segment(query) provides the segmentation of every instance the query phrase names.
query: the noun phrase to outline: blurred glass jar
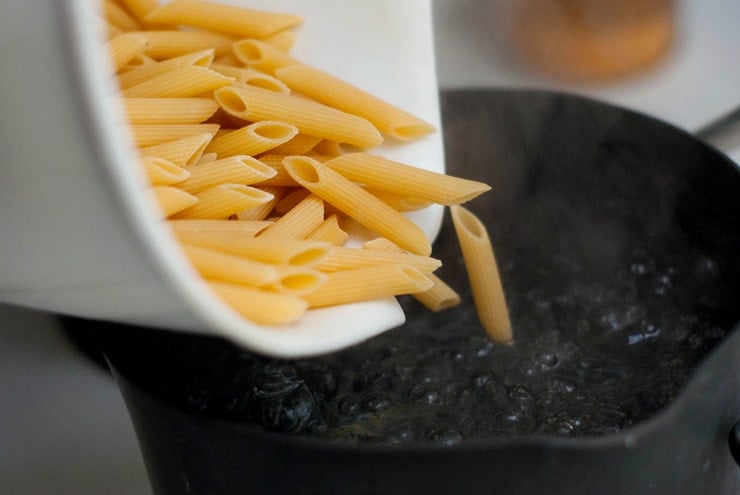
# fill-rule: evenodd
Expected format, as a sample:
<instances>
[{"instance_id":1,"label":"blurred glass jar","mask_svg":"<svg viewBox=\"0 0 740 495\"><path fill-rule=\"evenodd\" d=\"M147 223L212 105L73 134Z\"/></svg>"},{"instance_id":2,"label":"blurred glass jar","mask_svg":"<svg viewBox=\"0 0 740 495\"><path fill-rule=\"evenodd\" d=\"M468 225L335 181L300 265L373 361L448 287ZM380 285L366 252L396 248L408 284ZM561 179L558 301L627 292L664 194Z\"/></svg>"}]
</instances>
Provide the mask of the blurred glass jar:
<instances>
[{"instance_id":1,"label":"blurred glass jar","mask_svg":"<svg viewBox=\"0 0 740 495\"><path fill-rule=\"evenodd\" d=\"M522 0L510 1L504 0L500 5L506 5L509 37L509 41L517 55L526 62L549 75L570 80L607 80L627 76L652 66L666 54L674 37L676 7L674 0Z\"/></svg>"}]
</instances>

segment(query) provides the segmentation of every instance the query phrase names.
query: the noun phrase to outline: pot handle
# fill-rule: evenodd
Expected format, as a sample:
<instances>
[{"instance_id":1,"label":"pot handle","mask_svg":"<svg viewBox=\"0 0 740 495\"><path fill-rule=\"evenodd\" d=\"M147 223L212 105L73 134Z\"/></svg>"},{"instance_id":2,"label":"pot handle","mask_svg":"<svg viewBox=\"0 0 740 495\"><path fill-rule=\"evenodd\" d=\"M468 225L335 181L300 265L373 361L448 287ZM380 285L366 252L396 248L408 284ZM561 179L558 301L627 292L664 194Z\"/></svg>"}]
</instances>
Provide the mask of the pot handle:
<instances>
[{"instance_id":1,"label":"pot handle","mask_svg":"<svg viewBox=\"0 0 740 495\"><path fill-rule=\"evenodd\" d=\"M740 466L740 421L735 423L730 432L729 439L729 444L730 450L738 466Z\"/></svg>"}]
</instances>

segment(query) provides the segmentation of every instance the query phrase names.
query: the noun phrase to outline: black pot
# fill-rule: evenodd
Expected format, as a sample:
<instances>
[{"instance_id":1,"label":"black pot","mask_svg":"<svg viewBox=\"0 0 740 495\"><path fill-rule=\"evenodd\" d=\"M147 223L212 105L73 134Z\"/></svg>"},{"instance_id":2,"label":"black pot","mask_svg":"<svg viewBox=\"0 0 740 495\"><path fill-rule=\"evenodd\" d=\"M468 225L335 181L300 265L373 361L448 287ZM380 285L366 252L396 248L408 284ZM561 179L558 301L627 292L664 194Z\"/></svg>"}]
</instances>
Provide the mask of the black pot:
<instances>
[{"instance_id":1,"label":"black pot","mask_svg":"<svg viewBox=\"0 0 740 495\"><path fill-rule=\"evenodd\" d=\"M554 245L567 238L572 254L582 260L589 277L608 279L614 266L623 263L625 245L635 236L655 236L671 231L677 240L721 261L723 287L713 306L726 334L693 370L680 395L651 417L619 432L581 438L565 438L540 434L471 440L449 446L424 443L394 446L330 442L315 438L273 433L193 412L160 396L156 375L139 373L139 350L156 331L69 319L69 327L103 328L98 334L132 417L156 494L316 493L381 494L441 493L558 494L735 494L740 487L740 470L730 451L737 453L740 412L740 333L736 328L740 313L740 173L728 159L686 133L642 115L576 97L534 92L467 91L442 94L448 172L486 181L494 186L494 192L470 205L490 225L496 225L493 235L500 263L507 258L507 237ZM434 251L443 260L459 257L446 226ZM409 324L441 325L462 314L427 316L411 312ZM514 300L525 284L504 269L504 284ZM554 207L523 216L526 206L554 201ZM548 262L546 252L532 254L533 264ZM443 274L446 279L465 278L453 270ZM538 218L537 225L522 225L520 219ZM186 339L191 337L165 334L155 338ZM700 299L701 287L689 293ZM473 311L468 302L459 311ZM172 366L163 356L161 367ZM564 271L561 284L570 283Z\"/></svg>"}]
</instances>

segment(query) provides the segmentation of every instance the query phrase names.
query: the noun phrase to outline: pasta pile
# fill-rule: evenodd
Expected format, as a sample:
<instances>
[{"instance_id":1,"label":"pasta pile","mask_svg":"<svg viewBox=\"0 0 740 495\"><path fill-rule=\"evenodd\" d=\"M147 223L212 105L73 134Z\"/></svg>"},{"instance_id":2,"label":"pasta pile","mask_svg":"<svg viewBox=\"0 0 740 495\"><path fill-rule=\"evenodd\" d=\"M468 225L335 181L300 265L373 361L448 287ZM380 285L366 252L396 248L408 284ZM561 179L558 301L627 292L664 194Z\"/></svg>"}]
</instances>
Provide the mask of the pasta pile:
<instances>
[{"instance_id":1,"label":"pasta pile","mask_svg":"<svg viewBox=\"0 0 740 495\"><path fill-rule=\"evenodd\" d=\"M460 297L433 273L442 263L431 256L431 244L424 232L403 214L433 204L458 205L491 189L484 183L431 172L368 153L386 139L406 141L420 138L436 131L430 124L324 72L301 63L289 54L300 17L196 0L176 0L160 6L156 0L104 0L104 17L97 20L107 37L113 75L117 78L122 103L154 196L189 260L216 293L247 319L266 326L295 323L308 309L411 293L434 312L458 304ZM497 272L493 286L486 278L496 266L485 229L470 212L454 205L452 214L471 274L486 274L471 279L482 323L495 340L511 341L511 331ZM378 236L360 247L348 247L346 225L354 221Z\"/></svg>"}]
</instances>

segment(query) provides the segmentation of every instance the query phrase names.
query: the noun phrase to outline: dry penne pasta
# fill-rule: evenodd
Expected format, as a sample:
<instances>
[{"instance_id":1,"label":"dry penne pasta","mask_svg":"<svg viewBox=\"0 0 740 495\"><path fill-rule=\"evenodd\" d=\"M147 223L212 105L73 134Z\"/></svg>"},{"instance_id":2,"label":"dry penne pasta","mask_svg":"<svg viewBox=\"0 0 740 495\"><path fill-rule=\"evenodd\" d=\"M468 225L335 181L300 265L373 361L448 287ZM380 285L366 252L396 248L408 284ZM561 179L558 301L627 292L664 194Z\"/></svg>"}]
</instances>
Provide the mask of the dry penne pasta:
<instances>
[{"instance_id":1,"label":"dry penne pasta","mask_svg":"<svg viewBox=\"0 0 740 495\"><path fill-rule=\"evenodd\" d=\"M186 192L171 186L154 186L152 190L164 216L168 217L191 207L198 202L198 198Z\"/></svg>"},{"instance_id":2,"label":"dry penne pasta","mask_svg":"<svg viewBox=\"0 0 740 495\"><path fill-rule=\"evenodd\" d=\"M382 157L363 153L352 153L335 158L325 165L353 181L382 190L409 197L424 199L436 203L446 205L458 204L469 200L489 190L490 186L484 183L433 172L421 169L389 160Z\"/></svg>"},{"instance_id":3,"label":"dry penne pasta","mask_svg":"<svg viewBox=\"0 0 740 495\"><path fill-rule=\"evenodd\" d=\"M188 258L201 275L210 280L215 280L258 287L263 287L278 283L281 277L278 271L273 264L255 261L251 259L195 245L184 244L183 249Z\"/></svg>"},{"instance_id":4,"label":"dry penne pasta","mask_svg":"<svg viewBox=\"0 0 740 495\"><path fill-rule=\"evenodd\" d=\"M131 124L194 124L201 123L209 119L218 109L218 105L215 101L205 98L123 98L122 102L125 114Z\"/></svg>"},{"instance_id":5,"label":"dry penne pasta","mask_svg":"<svg viewBox=\"0 0 740 495\"><path fill-rule=\"evenodd\" d=\"M194 195L198 199L197 203L189 208L178 213L176 218L224 219L243 210L266 202L272 199L272 195L261 190L248 186L237 184L221 184Z\"/></svg>"},{"instance_id":6,"label":"dry penne pasta","mask_svg":"<svg viewBox=\"0 0 740 495\"><path fill-rule=\"evenodd\" d=\"M158 62L154 61L150 64L146 64L136 69L131 70L118 76L119 88L126 89L135 86L172 70L188 66L209 67L213 61L214 57L214 51L209 49L168 59Z\"/></svg>"},{"instance_id":7,"label":"dry penne pasta","mask_svg":"<svg viewBox=\"0 0 740 495\"><path fill-rule=\"evenodd\" d=\"M279 80L273 77L259 71L244 67L237 67L214 63L210 68L224 75L234 78L237 85L240 84L251 86L286 94L290 94L290 89L283 83Z\"/></svg>"},{"instance_id":8,"label":"dry penne pasta","mask_svg":"<svg viewBox=\"0 0 740 495\"><path fill-rule=\"evenodd\" d=\"M247 185L263 181L275 175L276 171L253 157L245 156L233 156L212 162L196 165L189 168L190 177L177 186L193 195L219 184L229 183Z\"/></svg>"},{"instance_id":9,"label":"dry penne pasta","mask_svg":"<svg viewBox=\"0 0 740 495\"><path fill-rule=\"evenodd\" d=\"M180 232L186 232L205 233L214 232L244 236L253 237L273 223L266 221L244 221L222 220L186 219L175 219L168 221L168 225L172 228L175 233Z\"/></svg>"},{"instance_id":10,"label":"dry penne pasta","mask_svg":"<svg viewBox=\"0 0 740 495\"><path fill-rule=\"evenodd\" d=\"M273 199L261 205L241 211L242 212L237 213L237 219L244 221L257 221L266 219L273 210L275 206L282 198L286 193L285 188L276 186L263 186L264 182L259 185L260 189L273 195Z\"/></svg>"},{"instance_id":11,"label":"dry penne pasta","mask_svg":"<svg viewBox=\"0 0 740 495\"><path fill-rule=\"evenodd\" d=\"M360 249L338 246L334 246L328 252L327 256L317 263L316 268L327 272L349 270L364 267L393 264L412 266L425 273L431 273L441 266L441 261L432 257L415 255L401 251L397 252L380 250Z\"/></svg>"},{"instance_id":12,"label":"dry penne pasta","mask_svg":"<svg viewBox=\"0 0 740 495\"><path fill-rule=\"evenodd\" d=\"M326 242L334 246L340 246L344 244L349 237L348 233L342 229L339 223L339 218L337 214L332 214L325 219L319 226L308 234L305 238L306 240L310 240Z\"/></svg>"},{"instance_id":13,"label":"dry penne pasta","mask_svg":"<svg viewBox=\"0 0 740 495\"><path fill-rule=\"evenodd\" d=\"M232 37L204 31L184 31L164 30L162 31L140 31L143 35L147 37L148 43L145 53L152 58L159 60L171 58L212 48L216 57L230 53L232 44L237 40Z\"/></svg>"},{"instance_id":14,"label":"dry penne pasta","mask_svg":"<svg viewBox=\"0 0 740 495\"><path fill-rule=\"evenodd\" d=\"M477 312L482 325L491 338L498 342L510 342L513 336L505 298L491 242L485 227L479 219L468 210L460 206L452 206L451 211L453 223L462 252L464 261L470 282Z\"/></svg>"},{"instance_id":15,"label":"dry penne pasta","mask_svg":"<svg viewBox=\"0 0 740 495\"><path fill-rule=\"evenodd\" d=\"M219 105L229 114L248 121L275 120L295 125L301 133L354 145L363 148L373 147L382 143L382 135L366 120L311 101L258 88L234 87L224 87L215 91L214 96Z\"/></svg>"},{"instance_id":16,"label":"dry penne pasta","mask_svg":"<svg viewBox=\"0 0 740 495\"><path fill-rule=\"evenodd\" d=\"M158 7L158 0L119 0L127 10L133 14L142 23L147 15Z\"/></svg>"},{"instance_id":17,"label":"dry penne pasta","mask_svg":"<svg viewBox=\"0 0 740 495\"><path fill-rule=\"evenodd\" d=\"M144 157L142 160L148 178L152 186L167 186L183 182L190 177L190 172L187 170L161 158L151 157Z\"/></svg>"},{"instance_id":18,"label":"dry penne pasta","mask_svg":"<svg viewBox=\"0 0 740 495\"><path fill-rule=\"evenodd\" d=\"M193 66L186 66L171 70L122 91L122 96L129 98L174 98L200 95L231 84L234 79L203 67Z\"/></svg>"},{"instance_id":19,"label":"dry penne pasta","mask_svg":"<svg viewBox=\"0 0 740 495\"><path fill-rule=\"evenodd\" d=\"M177 165L183 166L195 164L203 153L213 136L208 133L204 133L175 140L143 148L140 150L143 155L162 158L168 160Z\"/></svg>"},{"instance_id":20,"label":"dry penne pasta","mask_svg":"<svg viewBox=\"0 0 740 495\"><path fill-rule=\"evenodd\" d=\"M302 134L298 134L292 138L292 139L277 147L270 150L270 154L283 155L300 155L308 153L323 141L321 138Z\"/></svg>"},{"instance_id":21,"label":"dry penne pasta","mask_svg":"<svg viewBox=\"0 0 740 495\"><path fill-rule=\"evenodd\" d=\"M134 33L124 33L116 36L108 42L106 48L110 54L112 63L111 72L113 73L118 71L138 55L143 52L148 42L145 36Z\"/></svg>"},{"instance_id":22,"label":"dry penne pasta","mask_svg":"<svg viewBox=\"0 0 740 495\"><path fill-rule=\"evenodd\" d=\"M240 129L227 132L215 137L205 151L217 153L221 157L227 157L233 155L257 155L273 149L291 140L297 135L298 131L295 126L279 122L266 120L251 124Z\"/></svg>"},{"instance_id":23,"label":"dry penne pasta","mask_svg":"<svg viewBox=\"0 0 740 495\"><path fill-rule=\"evenodd\" d=\"M319 226L324 221L324 204L322 199L317 196L310 194L287 213L279 219L271 226L259 234L258 238L269 239L302 239Z\"/></svg>"},{"instance_id":24,"label":"dry penne pasta","mask_svg":"<svg viewBox=\"0 0 740 495\"><path fill-rule=\"evenodd\" d=\"M405 212L416 211L427 207L431 205L431 201L421 199L397 194L386 191L376 189L369 187L365 187L365 190L399 212Z\"/></svg>"},{"instance_id":25,"label":"dry penne pasta","mask_svg":"<svg viewBox=\"0 0 740 495\"><path fill-rule=\"evenodd\" d=\"M268 239L256 237L249 235L236 235L232 232L203 232L187 230L179 230L175 233L181 241L186 243L205 247L270 263L301 266L309 266L315 264L327 255L330 245L324 242L284 239Z\"/></svg>"},{"instance_id":26,"label":"dry penne pasta","mask_svg":"<svg viewBox=\"0 0 740 495\"><path fill-rule=\"evenodd\" d=\"M326 283L314 291L303 296L308 303L310 307L321 307L382 298L402 294L411 294L427 290L431 287L432 283L424 274L414 267L401 265L383 265L353 270L341 271L330 273Z\"/></svg>"},{"instance_id":27,"label":"dry penne pasta","mask_svg":"<svg viewBox=\"0 0 740 495\"><path fill-rule=\"evenodd\" d=\"M283 51L288 52L293 46L296 40L296 36L294 32L287 30L277 32L277 33L268 37L263 40L265 43L277 48Z\"/></svg>"},{"instance_id":28,"label":"dry penne pasta","mask_svg":"<svg viewBox=\"0 0 740 495\"><path fill-rule=\"evenodd\" d=\"M146 147L197 135L208 134L215 135L219 128L218 124L174 124L168 125L156 124L132 125L131 128L132 135L138 147Z\"/></svg>"},{"instance_id":29,"label":"dry penne pasta","mask_svg":"<svg viewBox=\"0 0 740 495\"><path fill-rule=\"evenodd\" d=\"M415 254L426 255L431 254L431 245L424 231L407 218L355 184L316 160L308 157L287 157L282 163L290 175L304 187L334 206L362 225L388 238L403 248Z\"/></svg>"},{"instance_id":30,"label":"dry penne pasta","mask_svg":"<svg viewBox=\"0 0 740 495\"><path fill-rule=\"evenodd\" d=\"M244 65L268 74L274 74L277 69L301 63L285 51L266 43L251 39L237 41L232 47L233 55Z\"/></svg>"},{"instance_id":31,"label":"dry penne pasta","mask_svg":"<svg viewBox=\"0 0 740 495\"><path fill-rule=\"evenodd\" d=\"M236 311L246 318L259 324L268 325L282 325L294 322L304 315L308 305L303 299L290 295L264 291L245 286L220 282L211 281L209 284L213 291Z\"/></svg>"},{"instance_id":32,"label":"dry penne pasta","mask_svg":"<svg viewBox=\"0 0 740 495\"><path fill-rule=\"evenodd\" d=\"M266 288L282 293L297 295L301 295L309 293L315 290L326 283L328 279L327 275L317 270L305 266L285 265L274 265L279 274L279 280Z\"/></svg>"},{"instance_id":33,"label":"dry penne pasta","mask_svg":"<svg viewBox=\"0 0 740 495\"><path fill-rule=\"evenodd\" d=\"M438 312L459 305L461 299L458 293L436 275L428 272L427 276L432 282L432 287L425 291L414 294L412 296L433 312ZM403 250L387 239L383 238L376 238L363 244L363 249L392 252L402 252Z\"/></svg>"},{"instance_id":34,"label":"dry penne pasta","mask_svg":"<svg viewBox=\"0 0 740 495\"><path fill-rule=\"evenodd\" d=\"M134 31L142 28L141 23L113 0L103 0L103 14L106 20L123 31Z\"/></svg>"},{"instance_id":35,"label":"dry penne pasta","mask_svg":"<svg viewBox=\"0 0 740 495\"><path fill-rule=\"evenodd\" d=\"M420 138L435 131L434 127L415 116L327 73L306 65L289 65L275 68L272 73L292 89L317 101L349 113L360 116L368 120L382 132L400 140L406 141Z\"/></svg>"},{"instance_id":36,"label":"dry penne pasta","mask_svg":"<svg viewBox=\"0 0 740 495\"><path fill-rule=\"evenodd\" d=\"M149 14L146 18L147 23L170 25L181 25L200 28L246 38L265 38L285 29L295 26L302 21L301 17L295 15L272 13L235 6L213 3L200 0L174 0Z\"/></svg>"}]
</instances>

